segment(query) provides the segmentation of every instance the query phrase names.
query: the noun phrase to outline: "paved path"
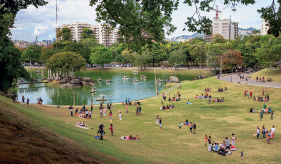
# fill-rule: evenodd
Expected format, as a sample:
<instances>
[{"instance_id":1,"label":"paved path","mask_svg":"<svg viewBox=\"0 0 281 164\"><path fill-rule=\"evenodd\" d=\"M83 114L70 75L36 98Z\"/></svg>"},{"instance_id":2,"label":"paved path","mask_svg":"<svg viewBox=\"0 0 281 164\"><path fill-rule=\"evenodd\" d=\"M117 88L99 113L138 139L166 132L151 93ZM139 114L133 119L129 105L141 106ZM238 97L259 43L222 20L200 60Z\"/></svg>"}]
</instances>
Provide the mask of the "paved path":
<instances>
[{"instance_id":1,"label":"paved path","mask_svg":"<svg viewBox=\"0 0 281 164\"><path fill-rule=\"evenodd\" d=\"M232 82L238 84L238 81L240 81L241 85L245 85L246 81L246 76L250 76L246 74L244 74L244 80L240 80L240 76L239 78L236 73L234 74L222 74L221 79L219 79L225 81L230 82L230 76L232 76ZM251 80L253 79L248 78L248 85L261 86L266 87L277 88L281 88L281 84L280 83L268 82L256 82L256 80Z\"/></svg>"}]
</instances>

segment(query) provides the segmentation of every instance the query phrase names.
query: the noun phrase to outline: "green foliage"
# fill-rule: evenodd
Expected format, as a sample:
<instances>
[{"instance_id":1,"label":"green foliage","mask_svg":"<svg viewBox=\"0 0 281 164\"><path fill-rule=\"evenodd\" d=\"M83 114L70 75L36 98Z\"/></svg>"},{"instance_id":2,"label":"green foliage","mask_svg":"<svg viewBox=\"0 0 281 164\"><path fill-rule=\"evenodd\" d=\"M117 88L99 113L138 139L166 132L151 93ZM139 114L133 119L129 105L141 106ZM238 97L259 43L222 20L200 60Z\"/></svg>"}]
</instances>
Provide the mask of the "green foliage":
<instances>
[{"instance_id":1,"label":"green foliage","mask_svg":"<svg viewBox=\"0 0 281 164\"><path fill-rule=\"evenodd\" d=\"M1 74L0 83L0 90L6 92L9 88L14 87L16 82L18 78L24 78L28 80L30 79L30 76L21 64L20 59L21 59L21 55L20 50L14 47L13 43L10 41L8 37L5 37L0 40L0 70Z\"/></svg>"},{"instance_id":2,"label":"green foliage","mask_svg":"<svg viewBox=\"0 0 281 164\"><path fill-rule=\"evenodd\" d=\"M21 57L22 59L22 61L26 62L30 62L30 58L32 63L36 62L40 62L41 63L40 59L42 54L42 47L36 45L32 45L30 46L23 52Z\"/></svg>"},{"instance_id":3,"label":"green foliage","mask_svg":"<svg viewBox=\"0 0 281 164\"><path fill-rule=\"evenodd\" d=\"M81 69L85 69L86 61L81 55L74 52L63 52L55 54L48 59L46 63L46 67L54 72L57 71L68 72L72 71L72 67L73 67L73 71L80 71Z\"/></svg>"},{"instance_id":4,"label":"green foliage","mask_svg":"<svg viewBox=\"0 0 281 164\"><path fill-rule=\"evenodd\" d=\"M193 59L196 59L194 60L198 63L196 64L200 63L201 66L202 62L204 62L206 58L206 50L205 46L203 42L198 42L198 43L191 46L189 48L190 53Z\"/></svg>"},{"instance_id":5,"label":"green foliage","mask_svg":"<svg viewBox=\"0 0 281 164\"><path fill-rule=\"evenodd\" d=\"M147 52L147 51L142 54L143 55L138 54L136 55L134 64L137 66L139 66L143 67L150 64L150 62L152 59L152 57L149 52Z\"/></svg>"},{"instance_id":6,"label":"green foliage","mask_svg":"<svg viewBox=\"0 0 281 164\"><path fill-rule=\"evenodd\" d=\"M169 63L172 64L179 64L183 62L184 61L186 61L186 55L184 50L182 49L178 49L178 50L171 52L169 59Z\"/></svg>"},{"instance_id":7,"label":"green foliage","mask_svg":"<svg viewBox=\"0 0 281 164\"><path fill-rule=\"evenodd\" d=\"M95 38L94 33L95 32L88 28L83 28L82 36L82 40L88 38Z\"/></svg>"},{"instance_id":8,"label":"green foliage","mask_svg":"<svg viewBox=\"0 0 281 164\"><path fill-rule=\"evenodd\" d=\"M40 60L42 63L46 63L47 59L49 59L52 55L56 53L55 48L54 50L53 45L49 45L49 46L42 48L42 54L40 58Z\"/></svg>"},{"instance_id":9,"label":"green foliage","mask_svg":"<svg viewBox=\"0 0 281 164\"><path fill-rule=\"evenodd\" d=\"M220 58L221 56L224 52L225 51L222 45L222 43L219 43L211 44L210 43L206 45L207 53L207 59L206 61L208 66L210 67L214 67L216 71L216 66L217 68L220 64Z\"/></svg>"},{"instance_id":10,"label":"green foliage","mask_svg":"<svg viewBox=\"0 0 281 164\"><path fill-rule=\"evenodd\" d=\"M107 1L90 0L90 6L97 5L96 11L97 15L96 21L99 22L103 21L110 24L109 28L114 29L118 23L119 27L119 34L124 37L119 38L120 43L126 43L129 49L141 51L141 47L148 45L153 44L152 40L159 42L163 42L165 34L164 27L166 28L167 34L170 34L176 30L176 27L170 23L172 19L171 17L172 11L176 10L179 2L178 0L174 1L175 0L152 0L154 1L147 0L143 0L139 3L137 3L133 0L128 0L125 4L123 0Z\"/></svg>"},{"instance_id":11,"label":"green foliage","mask_svg":"<svg viewBox=\"0 0 281 164\"><path fill-rule=\"evenodd\" d=\"M121 44L117 42L116 42L112 44L111 45L109 48L110 52L111 50L113 60L115 60L117 62L122 62L122 57L121 53L126 49L126 46L123 44Z\"/></svg>"},{"instance_id":12,"label":"green foliage","mask_svg":"<svg viewBox=\"0 0 281 164\"><path fill-rule=\"evenodd\" d=\"M224 37L220 34L214 34L216 35L212 35L212 40L211 41L213 44L218 43L226 43L226 39L224 39Z\"/></svg>"},{"instance_id":13,"label":"green foliage","mask_svg":"<svg viewBox=\"0 0 281 164\"><path fill-rule=\"evenodd\" d=\"M108 48L107 48L103 46L98 46L100 47L96 47L92 48L90 58L90 62L93 64L98 64L102 66L105 64L107 64L111 62L112 60L112 55Z\"/></svg>"}]
</instances>

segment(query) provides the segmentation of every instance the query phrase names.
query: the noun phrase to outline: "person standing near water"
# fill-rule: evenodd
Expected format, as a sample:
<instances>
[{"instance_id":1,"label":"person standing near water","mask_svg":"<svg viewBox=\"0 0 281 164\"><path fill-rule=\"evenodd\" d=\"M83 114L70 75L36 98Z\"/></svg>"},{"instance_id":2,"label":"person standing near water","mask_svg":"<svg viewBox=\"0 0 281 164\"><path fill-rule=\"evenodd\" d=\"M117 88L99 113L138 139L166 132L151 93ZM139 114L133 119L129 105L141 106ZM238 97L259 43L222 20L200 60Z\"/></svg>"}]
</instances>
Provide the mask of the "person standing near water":
<instances>
[{"instance_id":1,"label":"person standing near water","mask_svg":"<svg viewBox=\"0 0 281 164\"><path fill-rule=\"evenodd\" d=\"M70 109L71 113L71 116L73 116L73 108Z\"/></svg>"},{"instance_id":2,"label":"person standing near water","mask_svg":"<svg viewBox=\"0 0 281 164\"><path fill-rule=\"evenodd\" d=\"M139 106L139 115L141 115L141 106Z\"/></svg>"},{"instance_id":3,"label":"person standing near water","mask_svg":"<svg viewBox=\"0 0 281 164\"><path fill-rule=\"evenodd\" d=\"M138 116L138 112L140 111L138 111L139 109L137 105L136 112L136 116Z\"/></svg>"},{"instance_id":4,"label":"person standing near water","mask_svg":"<svg viewBox=\"0 0 281 164\"><path fill-rule=\"evenodd\" d=\"M128 105L126 105L126 113L128 113Z\"/></svg>"}]
</instances>

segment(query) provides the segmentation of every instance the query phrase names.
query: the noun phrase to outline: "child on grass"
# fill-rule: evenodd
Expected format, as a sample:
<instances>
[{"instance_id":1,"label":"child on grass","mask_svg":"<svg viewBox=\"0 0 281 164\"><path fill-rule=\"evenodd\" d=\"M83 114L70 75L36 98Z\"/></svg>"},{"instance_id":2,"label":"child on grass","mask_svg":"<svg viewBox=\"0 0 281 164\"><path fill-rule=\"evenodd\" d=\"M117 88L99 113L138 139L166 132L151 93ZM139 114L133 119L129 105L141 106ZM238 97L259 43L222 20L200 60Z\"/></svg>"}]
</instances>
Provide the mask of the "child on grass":
<instances>
[{"instance_id":1,"label":"child on grass","mask_svg":"<svg viewBox=\"0 0 281 164\"><path fill-rule=\"evenodd\" d=\"M207 144L208 136L206 134L205 137L205 147Z\"/></svg>"},{"instance_id":2,"label":"child on grass","mask_svg":"<svg viewBox=\"0 0 281 164\"><path fill-rule=\"evenodd\" d=\"M111 136L113 136L113 126L114 125L110 124L110 128L109 128L111 132Z\"/></svg>"},{"instance_id":3,"label":"child on grass","mask_svg":"<svg viewBox=\"0 0 281 164\"><path fill-rule=\"evenodd\" d=\"M243 149L241 152L241 157L240 155L241 159L242 161L243 159L243 155L244 157Z\"/></svg>"},{"instance_id":4,"label":"child on grass","mask_svg":"<svg viewBox=\"0 0 281 164\"><path fill-rule=\"evenodd\" d=\"M126 105L126 113L128 113L128 105Z\"/></svg>"},{"instance_id":5,"label":"child on grass","mask_svg":"<svg viewBox=\"0 0 281 164\"><path fill-rule=\"evenodd\" d=\"M179 129L181 129L181 123L178 124Z\"/></svg>"},{"instance_id":6,"label":"child on grass","mask_svg":"<svg viewBox=\"0 0 281 164\"><path fill-rule=\"evenodd\" d=\"M102 119L102 109L100 109L100 114Z\"/></svg>"},{"instance_id":7,"label":"child on grass","mask_svg":"<svg viewBox=\"0 0 281 164\"><path fill-rule=\"evenodd\" d=\"M157 126L159 123L159 115L157 115L156 122Z\"/></svg>"}]
</instances>

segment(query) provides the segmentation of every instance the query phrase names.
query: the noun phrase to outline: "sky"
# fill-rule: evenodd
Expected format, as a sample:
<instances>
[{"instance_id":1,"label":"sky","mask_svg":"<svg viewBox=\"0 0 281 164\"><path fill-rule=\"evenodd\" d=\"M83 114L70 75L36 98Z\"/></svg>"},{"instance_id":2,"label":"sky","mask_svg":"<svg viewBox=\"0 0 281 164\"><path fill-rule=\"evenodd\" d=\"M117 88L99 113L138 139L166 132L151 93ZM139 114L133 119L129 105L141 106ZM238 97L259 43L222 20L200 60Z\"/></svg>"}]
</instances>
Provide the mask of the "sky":
<instances>
[{"instance_id":1,"label":"sky","mask_svg":"<svg viewBox=\"0 0 281 164\"><path fill-rule=\"evenodd\" d=\"M36 8L34 6L30 6L26 9L19 11L16 17L15 28L11 29L12 35L12 40L16 40L35 41L37 35L38 37L38 41L45 40L52 40L55 36L55 27L59 26L63 24L68 24L73 23L77 21L92 24L96 24L95 17L96 19L96 14L95 10L96 6L89 6L89 0L58 0L58 5L59 11L58 15L59 19L56 24L56 0L49 0L47 5L42 7ZM220 11L223 12L218 16L222 19L229 19L231 14L232 21L239 22L238 27L243 28L247 28L251 27L259 29L261 28L261 21L260 14L256 11L260 8L270 6L272 2L271 0L256 0L256 4L246 6L239 4L236 7L236 12L232 12L232 7L228 7L222 4L222 0L216 0L214 7L217 5ZM170 35L165 35L166 38L170 38L175 37L182 35L189 35L194 32L183 31L183 28L186 28L185 23L187 17L193 15L195 10L194 7L190 7L182 2L185 0L180 0L178 10L174 11L172 15L172 21L171 23L177 27L176 31ZM201 16L205 16L211 19L216 15L215 11L208 12L200 12Z\"/></svg>"}]
</instances>

